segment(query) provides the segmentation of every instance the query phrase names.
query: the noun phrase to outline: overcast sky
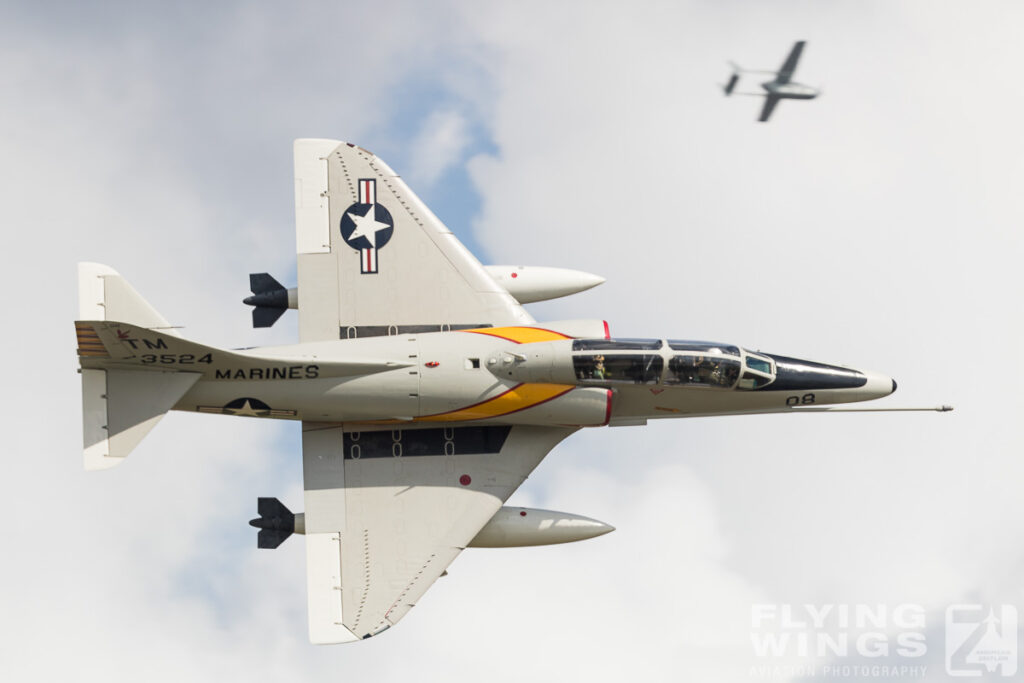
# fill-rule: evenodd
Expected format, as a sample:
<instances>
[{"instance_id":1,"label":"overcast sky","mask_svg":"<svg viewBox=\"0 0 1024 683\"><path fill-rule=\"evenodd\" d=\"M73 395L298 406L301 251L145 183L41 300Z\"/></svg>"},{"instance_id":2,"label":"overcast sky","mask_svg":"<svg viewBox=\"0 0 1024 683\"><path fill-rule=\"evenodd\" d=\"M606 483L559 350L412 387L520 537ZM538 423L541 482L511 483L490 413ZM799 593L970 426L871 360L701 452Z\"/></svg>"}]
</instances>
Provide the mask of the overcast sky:
<instances>
[{"instance_id":1,"label":"overcast sky","mask_svg":"<svg viewBox=\"0 0 1024 683\"><path fill-rule=\"evenodd\" d=\"M1024 346L1020 299L1024 232L1024 136L1021 132L1024 6L1013 2L333 3L12 3L0 6L0 191L7 243L0 253L8 286L4 393L6 544L0 575L0 678L13 681L348 680L752 680L751 608L759 604L921 604L926 610L928 647L926 680L943 681L943 611L957 602L1024 605L1024 513L1019 352ZM234 347L289 342L297 334L293 312L269 332L249 326L247 273L266 270L291 285L295 274L291 143L295 137L332 137L367 146L394 167L483 262L559 266L599 273L608 283L581 295L530 308L538 319L606 318L614 335L703 338L883 372L899 380L899 391L879 406L954 404L957 412L694 419L580 432L550 454L512 502L591 516L617 526L616 533L583 543L545 548L466 551L398 627L366 643L316 648L306 642L304 543L296 537L272 553L255 549L255 498L272 495L301 510L301 463L298 425L173 413L116 470L81 472L80 388L71 323L77 311L75 262L94 259L118 269L160 311L196 341ZM729 58L751 68L775 69L796 39L809 41L795 79L825 89L815 102L782 102L768 125L756 123L760 99L721 96ZM816 658L787 658L785 664L824 663Z\"/></svg>"}]
</instances>

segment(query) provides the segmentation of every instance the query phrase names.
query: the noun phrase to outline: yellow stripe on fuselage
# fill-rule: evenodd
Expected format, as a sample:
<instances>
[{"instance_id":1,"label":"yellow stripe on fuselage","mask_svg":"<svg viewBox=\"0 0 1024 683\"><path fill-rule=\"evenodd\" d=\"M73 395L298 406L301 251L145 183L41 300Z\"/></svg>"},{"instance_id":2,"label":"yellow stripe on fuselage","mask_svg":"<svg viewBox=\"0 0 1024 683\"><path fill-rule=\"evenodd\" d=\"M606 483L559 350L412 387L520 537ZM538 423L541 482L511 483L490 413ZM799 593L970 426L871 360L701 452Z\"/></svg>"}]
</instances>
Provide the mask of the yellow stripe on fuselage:
<instances>
[{"instance_id":1,"label":"yellow stripe on fuselage","mask_svg":"<svg viewBox=\"0 0 1024 683\"><path fill-rule=\"evenodd\" d=\"M495 397L473 405L444 413L416 418L416 421L447 422L493 418L513 413L530 408L558 397L575 388L573 385L528 383L519 385Z\"/></svg>"},{"instance_id":2,"label":"yellow stripe on fuselage","mask_svg":"<svg viewBox=\"0 0 1024 683\"><path fill-rule=\"evenodd\" d=\"M550 330L540 328L514 326L510 327L488 328L480 328L463 331L488 335L508 340L518 344L554 341L560 340L571 339L572 337Z\"/></svg>"}]
</instances>

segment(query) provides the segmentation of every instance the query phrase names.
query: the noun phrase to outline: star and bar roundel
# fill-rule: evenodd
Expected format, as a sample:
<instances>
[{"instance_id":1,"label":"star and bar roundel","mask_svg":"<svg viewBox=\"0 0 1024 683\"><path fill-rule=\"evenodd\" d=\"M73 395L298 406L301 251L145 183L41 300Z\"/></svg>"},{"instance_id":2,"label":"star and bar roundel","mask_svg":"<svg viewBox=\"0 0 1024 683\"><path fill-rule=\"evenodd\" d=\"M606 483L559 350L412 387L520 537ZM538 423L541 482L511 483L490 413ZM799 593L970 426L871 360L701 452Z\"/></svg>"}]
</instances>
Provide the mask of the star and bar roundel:
<instances>
[{"instance_id":1,"label":"star and bar roundel","mask_svg":"<svg viewBox=\"0 0 1024 683\"><path fill-rule=\"evenodd\" d=\"M389 211L382 205L376 202L376 179L358 179L358 201L347 208L340 221L340 229L342 237L346 243L360 253L360 268L362 274L376 274L378 270L378 251L386 245L391 238L394 231L394 221Z\"/></svg>"}]
</instances>

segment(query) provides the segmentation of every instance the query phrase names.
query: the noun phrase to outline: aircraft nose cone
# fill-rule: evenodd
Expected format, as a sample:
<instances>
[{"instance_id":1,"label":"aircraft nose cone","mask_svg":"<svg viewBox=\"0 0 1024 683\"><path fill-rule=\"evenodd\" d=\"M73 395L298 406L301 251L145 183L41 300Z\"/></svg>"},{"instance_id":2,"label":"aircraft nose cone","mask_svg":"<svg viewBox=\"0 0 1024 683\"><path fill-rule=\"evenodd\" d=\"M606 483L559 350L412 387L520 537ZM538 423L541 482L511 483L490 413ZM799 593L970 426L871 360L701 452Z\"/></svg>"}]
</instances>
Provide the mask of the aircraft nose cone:
<instances>
[{"instance_id":1,"label":"aircraft nose cone","mask_svg":"<svg viewBox=\"0 0 1024 683\"><path fill-rule=\"evenodd\" d=\"M862 373L867 377L867 381L862 390L869 398L879 398L887 396L893 393L896 388L896 382L889 376L882 373L866 371Z\"/></svg>"},{"instance_id":2,"label":"aircraft nose cone","mask_svg":"<svg viewBox=\"0 0 1024 683\"><path fill-rule=\"evenodd\" d=\"M251 295L242 300L244 304L253 306L257 305L257 303L255 295Z\"/></svg>"}]
</instances>

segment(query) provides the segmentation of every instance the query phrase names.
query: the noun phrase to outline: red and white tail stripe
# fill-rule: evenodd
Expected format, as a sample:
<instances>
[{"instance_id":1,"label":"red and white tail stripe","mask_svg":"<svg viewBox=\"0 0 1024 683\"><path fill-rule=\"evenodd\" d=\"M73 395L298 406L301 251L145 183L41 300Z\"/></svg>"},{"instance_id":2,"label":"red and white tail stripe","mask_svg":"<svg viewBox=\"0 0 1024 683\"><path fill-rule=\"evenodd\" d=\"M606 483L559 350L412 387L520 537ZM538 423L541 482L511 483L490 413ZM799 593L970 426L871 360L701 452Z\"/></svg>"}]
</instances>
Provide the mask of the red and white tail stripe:
<instances>
[{"instance_id":1,"label":"red and white tail stripe","mask_svg":"<svg viewBox=\"0 0 1024 683\"><path fill-rule=\"evenodd\" d=\"M369 204L376 204L375 187L375 179L361 179L358 181L359 195L358 203Z\"/></svg>"},{"instance_id":2,"label":"red and white tail stripe","mask_svg":"<svg viewBox=\"0 0 1024 683\"><path fill-rule=\"evenodd\" d=\"M376 205L376 179L358 179L358 202L362 204ZM364 248L360 250L360 266L362 274L374 274L378 272L378 257L376 248ZM369 211L373 212L377 209L372 205Z\"/></svg>"},{"instance_id":3,"label":"red and white tail stripe","mask_svg":"<svg viewBox=\"0 0 1024 683\"><path fill-rule=\"evenodd\" d=\"M377 250L374 248L365 248L361 250L361 271L363 274L370 273L378 273L377 262Z\"/></svg>"}]
</instances>

